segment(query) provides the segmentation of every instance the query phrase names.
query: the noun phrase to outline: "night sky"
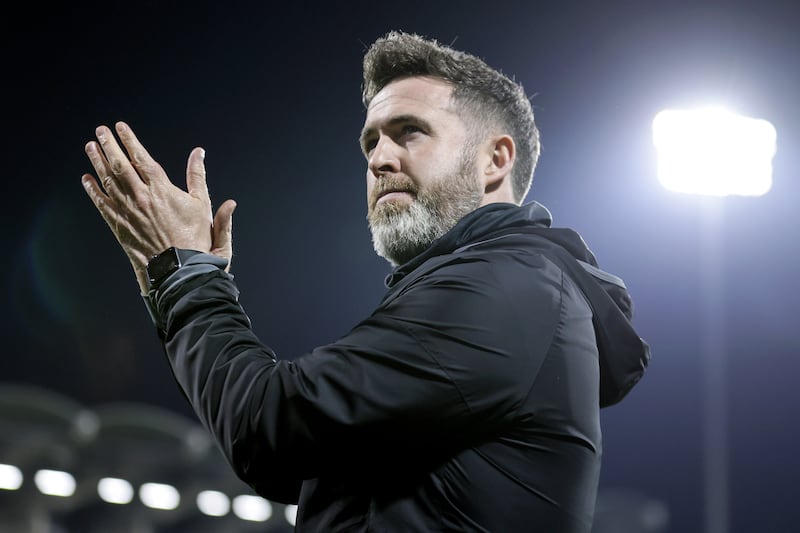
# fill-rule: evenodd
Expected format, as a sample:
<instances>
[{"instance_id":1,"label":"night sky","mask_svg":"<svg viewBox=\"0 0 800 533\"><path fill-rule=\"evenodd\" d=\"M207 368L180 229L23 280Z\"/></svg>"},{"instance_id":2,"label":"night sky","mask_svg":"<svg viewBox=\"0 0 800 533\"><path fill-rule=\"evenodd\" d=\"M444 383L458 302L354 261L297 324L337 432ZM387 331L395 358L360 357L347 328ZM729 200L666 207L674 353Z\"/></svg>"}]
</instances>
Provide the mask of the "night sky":
<instances>
[{"instance_id":1,"label":"night sky","mask_svg":"<svg viewBox=\"0 0 800 533\"><path fill-rule=\"evenodd\" d=\"M256 333L283 358L294 358L344 334L379 303L389 265L373 254L365 218L364 163L357 140L365 113L360 100L361 58L367 44L392 29L420 33L475 54L520 81L532 99L544 146L530 196L553 211L555 225L578 229L597 256L601 267L625 279L635 301L635 326L652 347L652 366L625 402L603 411L604 459L601 489L629 489L667 504L671 533L703 532L704 355L712 345L724 354L732 533L797 531L800 515L795 495L800 469L796 441L800 437L799 250L800 5L794 2L687 1L639 2L379 2L209 3L29 4L2 15L4 224L8 265L4 281L0 381L42 386L90 407L113 402L143 402L193 417L172 377L127 260L81 187L80 174L93 171L82 149L98 125L125 120L178 186L185 186L185 160L193 146L204 146L212 202L235 198L233 272ZM668 192L657 181L650 123L660 109L712 103L773 122L779 136L771 191L764 197L713 199Z\"/></svg>"}]
</instances>

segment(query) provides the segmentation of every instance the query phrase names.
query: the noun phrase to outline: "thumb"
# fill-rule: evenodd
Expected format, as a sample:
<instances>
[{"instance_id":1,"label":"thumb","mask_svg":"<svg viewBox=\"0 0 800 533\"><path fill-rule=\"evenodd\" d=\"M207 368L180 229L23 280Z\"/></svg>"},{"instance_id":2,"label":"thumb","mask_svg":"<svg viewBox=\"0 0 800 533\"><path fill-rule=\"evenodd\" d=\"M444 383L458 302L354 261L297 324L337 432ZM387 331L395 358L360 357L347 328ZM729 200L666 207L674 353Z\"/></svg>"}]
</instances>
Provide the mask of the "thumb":
<instances>
[{"instance_id":1,"label":"thumb","mask_svg":"<svg viewBox=\"0 0 800 533\"><path fill-rule=\"evenodd\" d=\"M228 260L228 266L225 271L230 270L230 263L233 255L232 246L232 215L237 206L235 200L229 199L222 204L217 211L214 217L212 229L212 242L211 253L224 258Z\"/></svg>"},{"instance_id":2,"label":"thumb","mask_svg":"<svg viewBox=\"0 0 800 533\"><path fill-rule=\"evenodd\" d=\"M210 203L209 195L206 180L206 171L204 162L205 154L205 150L199 147L192 150L188 158L186 174L187 192L192 196Z\"/></svg>"}]
</instances>

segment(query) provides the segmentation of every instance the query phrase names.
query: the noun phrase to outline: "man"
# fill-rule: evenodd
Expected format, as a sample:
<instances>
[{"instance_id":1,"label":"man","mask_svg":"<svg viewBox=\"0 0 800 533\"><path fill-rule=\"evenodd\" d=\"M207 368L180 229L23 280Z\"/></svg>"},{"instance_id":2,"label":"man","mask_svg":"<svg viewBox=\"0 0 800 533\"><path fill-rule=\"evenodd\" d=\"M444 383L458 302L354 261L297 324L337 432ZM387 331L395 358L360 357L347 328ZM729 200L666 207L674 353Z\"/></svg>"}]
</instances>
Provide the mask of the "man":
<instances>
[{"instance_id":1,"label":"man","mask_svg":"<svg viewBox=\"0 0 800 533\"><path fill-rule=\"evenodd\" d=\"M82 177L87 192L128 255L179 385L239 476L267 499L298 503L297 531L493 531L589 532L591 527L601 459L599 407L618 402L639 379L650 357L647 347L630 325L630 301L621 280L598 269L594 257L575 231L550 227L550 213L536 202L520 206L529 189L540 145L530 105L521 87L477 58L415 35L393 32L373 44L364 57L364 101L367 111L360 142L367 161L368 219L376 251L395 267L387 280L388 291L376 310L340 339L291 361L281 360L253 334L230 275L232 200L225 201L212 218L201 149L191 151L187 171L187 193L174 186L124 123L115 125L123 150L108 127L101 126L86 151L103 186L90 175Z\"/></svg>"}]
</instances>

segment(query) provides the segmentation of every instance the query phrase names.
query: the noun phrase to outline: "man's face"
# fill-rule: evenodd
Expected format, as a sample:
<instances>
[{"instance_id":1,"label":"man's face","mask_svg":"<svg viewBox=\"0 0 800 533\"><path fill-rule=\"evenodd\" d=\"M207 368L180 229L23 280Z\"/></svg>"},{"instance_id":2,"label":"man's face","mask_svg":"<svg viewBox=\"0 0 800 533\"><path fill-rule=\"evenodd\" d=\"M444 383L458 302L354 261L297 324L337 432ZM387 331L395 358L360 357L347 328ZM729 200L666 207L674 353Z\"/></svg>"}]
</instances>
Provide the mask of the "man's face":
<instances>
[{"instance_id":1,"label":"man's face","mask_svg":"<svg viewBox=\"0 0 800 533\"><path fill-rule=\"evenodd\" d=\"M428 248L432 242L453 227L459 219L479 206L483 198L483 187L478 176L475 145L451 101L452 86L438 79L423 77L411 77L392 82L375 96L369 106L361 139L362 149L368 162L367 180L368 219L376 252L394 265L402 264Z\"/></svg>"}]
</instances>

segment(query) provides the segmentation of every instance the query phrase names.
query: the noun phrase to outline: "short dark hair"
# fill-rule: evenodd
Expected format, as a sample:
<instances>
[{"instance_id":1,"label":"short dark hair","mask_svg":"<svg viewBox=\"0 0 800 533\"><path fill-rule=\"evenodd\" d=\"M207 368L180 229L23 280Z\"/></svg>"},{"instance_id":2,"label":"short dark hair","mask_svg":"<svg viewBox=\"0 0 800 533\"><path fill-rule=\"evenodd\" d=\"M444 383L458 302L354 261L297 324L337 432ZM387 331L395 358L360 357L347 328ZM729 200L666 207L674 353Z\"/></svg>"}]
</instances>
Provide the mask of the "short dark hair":
<instances>
[{"instance_id":1,"label":"short dark hair","mask_svg":"<svg viewBox=\"0 0 800 533\"><path fill-rule=\"evenodd\" d=\"M376 94L393 81L411 76L430 76L444 80L453 86L452 98L456 106L471 113L475 119L474 124L467 123L472 133L486 135L491 131L498 128L510 134L516 146L516 161L511 175L513 194L517 202L522 202L529 190L540 150L539 132L535 124L531 104L521 85L492 67L476 56L456 50L433 39L427 39L419 35L396 31L392 31L374 42L368 49L363 58L362 100L366 108Z\"/></svg>"}]
</instances>

